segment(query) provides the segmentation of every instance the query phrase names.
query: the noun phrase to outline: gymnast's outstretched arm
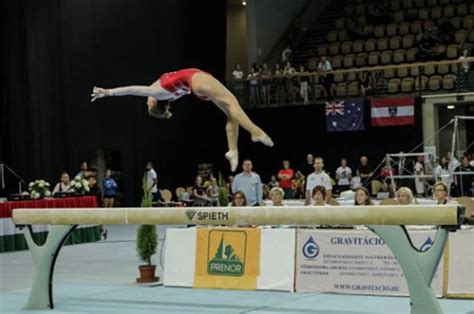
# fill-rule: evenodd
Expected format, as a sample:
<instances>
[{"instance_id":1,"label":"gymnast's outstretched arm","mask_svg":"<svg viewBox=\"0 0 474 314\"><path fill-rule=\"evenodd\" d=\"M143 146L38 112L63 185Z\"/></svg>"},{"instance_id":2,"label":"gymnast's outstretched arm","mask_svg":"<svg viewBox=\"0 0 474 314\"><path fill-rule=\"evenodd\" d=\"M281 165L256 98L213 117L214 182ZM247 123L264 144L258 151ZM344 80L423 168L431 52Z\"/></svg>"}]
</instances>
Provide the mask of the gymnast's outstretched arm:
<instances>
[{"instance_id":1,"label":"gymnast's outstretched arm","mask_svg":"<svg viewBox=\"0 0 474 314\"><path fill-rule=\"evenodd\" d=\"M94 87L91 96L92 97L91 102L95 101L96 99L111 96L123 96L128 95L148 97L153 97L159 100L164 99L169 95L164 95L164 93L159 89L155 87L151 86L130 86L126 87L122 87L110 89L106 89L97 87Z\"/></svg>"}]
</instances>

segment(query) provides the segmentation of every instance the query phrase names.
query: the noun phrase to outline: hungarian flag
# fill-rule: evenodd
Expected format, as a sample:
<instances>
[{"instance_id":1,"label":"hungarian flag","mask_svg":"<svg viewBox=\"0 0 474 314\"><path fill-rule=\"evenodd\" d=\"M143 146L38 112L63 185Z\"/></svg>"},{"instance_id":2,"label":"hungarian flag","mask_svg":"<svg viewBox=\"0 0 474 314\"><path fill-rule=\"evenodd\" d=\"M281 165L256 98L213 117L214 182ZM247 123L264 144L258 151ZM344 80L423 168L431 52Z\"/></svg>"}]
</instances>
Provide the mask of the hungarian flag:
<instances>
[{"instance_id":1,"label":"hungarian flag","mask_svg":"<svg viewBox=\"0 0 474 314\"><path fill-rule=\"evenodd\" d=\"M415 122L415 99L412 97L404 97L402 98L384 98L371 100L371 116L372 126L388 126L409 125L413 125Z\"/></svg>"},{"instance_id":2,"label":"hungarian flag","mask_svg":"<svg viewBox=\"0 0 474 314\"><path fill-rule=\"evenodd\" d=\"M364 129L364 99L357 99L351 101L327 102L326 105L326 122L327 132L349 131L362 130Z\"/></svg>"}]
</instances>

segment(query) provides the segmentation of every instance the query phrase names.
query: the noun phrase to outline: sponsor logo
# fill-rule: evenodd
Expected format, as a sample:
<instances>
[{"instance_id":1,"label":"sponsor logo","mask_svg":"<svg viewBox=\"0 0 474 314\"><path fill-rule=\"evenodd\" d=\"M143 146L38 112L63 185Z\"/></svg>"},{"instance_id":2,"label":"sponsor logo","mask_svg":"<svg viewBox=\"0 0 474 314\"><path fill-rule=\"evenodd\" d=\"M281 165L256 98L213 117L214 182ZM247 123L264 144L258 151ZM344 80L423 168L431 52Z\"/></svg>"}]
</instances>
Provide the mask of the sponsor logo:
<instances>
[{"instance_id":1,"label":"sponsor logo","mask_svg":"<svg viewBox=\"0 0 474 314\"><path fill-rule=\"evenodd\" d=\"M320 253L320 249L319 247L314 240L312 236L310 236L302 248L302 253L304 257L308 259L312 259L316 258L319 254Z\"/></svg>"},{"instance_id":2,"label":"sponsor logo","mask_svg":"<svg viewBox=\"0 0 474 314\"><path fill-rule=\"evenodd\" d=\"M230 215L226 212L211 212L203 211L191 210L187 210L185 213L189 220L193 220L195 216L197 221L203 221L209 220L213 221L219 221L228 220Z\"/></svg>"},{"instance_id":3,"label":"sponsor logo","mask_svg":"<svg viewBox=\"0 0 474 314\"><path fill-rule=\"evenodd\" d=\"M189 220L192 220L195 215L198 212L195 210L187 210L185 213Z\"/></svg>"},{"instance_id":4,"label":"sponsor logo","mask_svg":"<svg viewBox=\"0 0 474 314\"><path fill-rule=\"evenodd\" d=\"M397 115L398 108L395 106L391 107L388 107L389 116L392 117L398 116Z\"/></svg>"},{"instance_id":5,"label":"sponsor logo","mask_svg":"<svg viewBox=\"0 0 474 314\"><path fill-rule=\"evenodd\" d=\"M426 241L420 246L420 250L421 252L425 252L429 250L431 248L433 244L433 239L432 241L431 237L428 237Z\"/></svg>"},{"instance_id":6,"label":"sponsor logo","mask_svg":"<svg viewBox=\"0 0 474 314\"><path fill-rule=\"evenodd\" d=\"M247 239L247 235L245 231L227 231L213 230L209 232L209 242L207 264L207 271L209 275L230 276L235 276L239 277L244 275Z\"/></svg>"}]
</instances>

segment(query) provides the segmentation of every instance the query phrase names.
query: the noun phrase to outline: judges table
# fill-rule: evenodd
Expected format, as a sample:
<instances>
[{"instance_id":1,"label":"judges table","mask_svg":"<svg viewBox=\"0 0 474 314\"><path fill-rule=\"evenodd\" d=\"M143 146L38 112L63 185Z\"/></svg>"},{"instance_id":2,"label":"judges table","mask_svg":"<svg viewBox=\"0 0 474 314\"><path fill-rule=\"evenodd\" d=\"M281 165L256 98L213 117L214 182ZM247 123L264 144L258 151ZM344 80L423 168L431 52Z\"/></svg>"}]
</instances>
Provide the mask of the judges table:
<instances>
[{"instance_id":1,"label":"judges table","mask_svg":"<svg viewBox=\"0 0 474 314\"><path fill-rule=\"evenodd\" d=\"M83 197L74 197L55 199L49 199L25 201L8 202L0 203L0 253L4 252L24 250L28 249L25 239L20 229L16 228L11 219L13 209L20 208L90 208L97 207L97 201L95 196L85 196ZM75 230L67 240L66 244L73 244L98 241L101 234L99 226L82 225ZM35 241L38 243L44 243L50 226L44 225L32 225Z\"/></svg>"}]
</instances>

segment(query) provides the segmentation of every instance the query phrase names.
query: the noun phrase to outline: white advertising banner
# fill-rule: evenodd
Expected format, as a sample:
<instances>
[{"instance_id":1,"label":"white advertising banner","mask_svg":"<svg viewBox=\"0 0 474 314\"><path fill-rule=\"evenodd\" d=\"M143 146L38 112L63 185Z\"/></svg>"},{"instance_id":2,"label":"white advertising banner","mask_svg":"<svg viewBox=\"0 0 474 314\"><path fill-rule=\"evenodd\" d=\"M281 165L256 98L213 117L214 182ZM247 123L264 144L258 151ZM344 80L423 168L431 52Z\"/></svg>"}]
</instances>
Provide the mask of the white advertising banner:
<instances>
[{"instance_id":1,"label":"white advertising banner","mask_svg":"<svg viewBox=\"0 0 474 314\"><path fill-rule=\"evenodd\" d=\"M330 230L298 229L297 236L297 246L296 291L315 291L350 294L379 295L387 295L400 296L409 295L407 285L402 271L395 257L380 237L368 230L350 230L334 229ZM435 230L418 230L409 232L413 244L422 251L426 250L433 244ZM443 270L443 260L442 258L439 267L432 284L436 296L442 296Z\"/></svg>"},{"instance_id":2,"label":"white advertising banner","mask_svg":"<svg viewBox=\"0 0 474 314\"><path fill-rule=\"evenodd\" d=\"M449 243L449 265L448 296L469 297L474 297L474 229L466 229L464 230L459 230L450 234Z\"/></svg>"}]
</instances>

